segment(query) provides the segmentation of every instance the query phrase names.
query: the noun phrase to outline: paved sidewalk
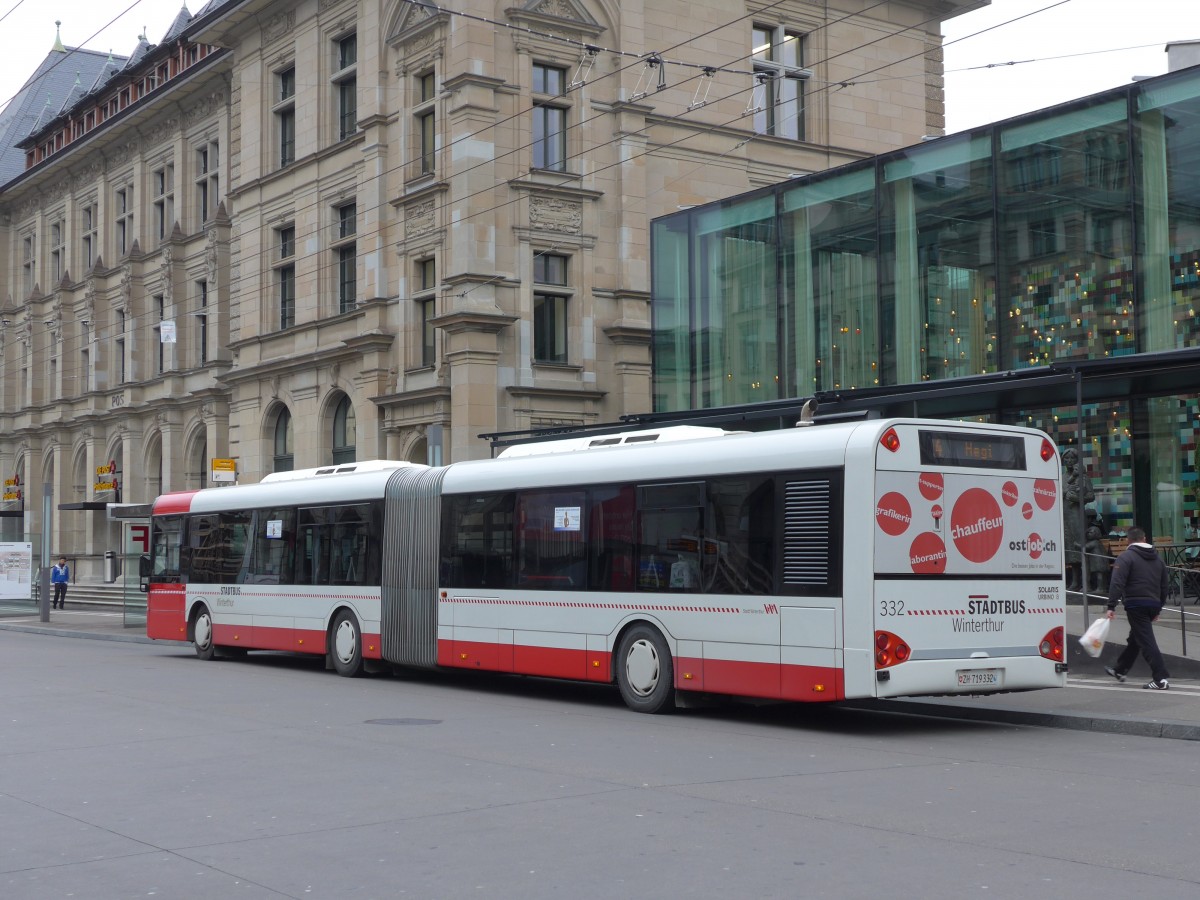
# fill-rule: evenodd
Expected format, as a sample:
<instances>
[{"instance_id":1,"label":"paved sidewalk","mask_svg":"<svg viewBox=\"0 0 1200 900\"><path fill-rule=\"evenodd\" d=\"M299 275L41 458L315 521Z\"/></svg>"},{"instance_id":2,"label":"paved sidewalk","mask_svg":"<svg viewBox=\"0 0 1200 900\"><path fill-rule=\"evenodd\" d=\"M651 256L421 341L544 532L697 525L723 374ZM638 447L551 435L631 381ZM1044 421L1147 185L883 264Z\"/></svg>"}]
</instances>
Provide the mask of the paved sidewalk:
<instances>
[{"instance_id":1,"label":"paved sidewalk","mask_svg":"<svg viewBox=\"0 0 1200 900\"><path fill-rule=\"evenodd\" d=\"M51 610L49 623L41 622L37 610L24 615L0 615L0 630L19 631L69 637L128 642L150 642L145 633L144 616L141 622L126 626L124 611L117 605L75 604L68 602L66 610Z\"/></svg>"},{"instance_id":2,"label":"paved sidewalk","mask_svg":"<svg viewBox=\"0 0 1200 900\"><path fill-rule=\"evenodd\" d=\"M1066 689L977 696L961 696L873 701L848 701L847 707L940 717L1200 741L1200 634L1188 634L1190 657L1184 657L1180 630L1160 622L1155 630L1171 671L1171 691L1151 692L1141 688L1150 677L1145 662L1139 658L1127 682L1121 685L1104 673L1103 666L1114 661L1129 631L1120 613L1099 661L1084 654L1077 642L1086 622L1080 607L1068 609L1070 675ZM74 609L69 602L66 610L52 610L49 623L40 622L36 612L14 617L0 617L0 631L17 631L66 637L133 642L149 642L142 624L127 628L121 608L80 605ZM190 646L182 641L158 641L163 645ZM1091 618L1100 613L1092 608Z\"/></svg>"}]
</instances>

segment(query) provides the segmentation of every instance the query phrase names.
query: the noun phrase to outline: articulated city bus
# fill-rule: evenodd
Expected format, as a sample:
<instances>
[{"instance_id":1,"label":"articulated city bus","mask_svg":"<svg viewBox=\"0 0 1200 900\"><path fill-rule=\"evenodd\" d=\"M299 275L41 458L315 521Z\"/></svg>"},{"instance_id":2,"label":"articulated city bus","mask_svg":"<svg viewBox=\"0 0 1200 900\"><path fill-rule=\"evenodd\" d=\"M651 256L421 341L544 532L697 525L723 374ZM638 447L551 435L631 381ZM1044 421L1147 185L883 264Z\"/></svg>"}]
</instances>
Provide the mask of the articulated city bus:
<instances>
[{"instance_id":1,"label":"articulated city bus","mask_svg":"<svg viewBox=\"0 0 1200 900\"><path fill-rule=\"evenodd\" d=\"M653 713L704 694L793 701L995 692L1065 685L1065 605L1059 456L1047 435L1029 428L910 419L865 419L757 433L675 428L521 445L491 459L434 467L379 461L272 475L258 484L165 494L154 503L147 632L151 638L191 641L202 659L260 649L317 654L343 676L386 665L470 669L614 684L631 709Z\"/></svg>"}]
</instances>

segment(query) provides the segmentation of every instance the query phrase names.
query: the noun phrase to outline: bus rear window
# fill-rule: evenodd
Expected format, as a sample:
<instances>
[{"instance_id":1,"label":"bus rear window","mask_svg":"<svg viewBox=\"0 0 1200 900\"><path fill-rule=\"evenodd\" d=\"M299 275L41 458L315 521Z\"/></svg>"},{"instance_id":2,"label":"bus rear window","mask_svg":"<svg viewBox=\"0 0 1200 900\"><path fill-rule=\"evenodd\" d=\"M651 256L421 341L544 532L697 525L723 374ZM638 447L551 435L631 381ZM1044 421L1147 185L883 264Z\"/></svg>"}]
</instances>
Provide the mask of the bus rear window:
<instances>
[{"instance_id":1,"label":"bus rear window","mask_svg":"<svg viewBox=\"0 0 1200 900\"><path fill-rule=\"evenodd\" d=\"M1017 436L977 433L919 430L920 463L927 466L952 466L1021 471L1026 469L1024 438Z\"/></svg>"}]
</instances>

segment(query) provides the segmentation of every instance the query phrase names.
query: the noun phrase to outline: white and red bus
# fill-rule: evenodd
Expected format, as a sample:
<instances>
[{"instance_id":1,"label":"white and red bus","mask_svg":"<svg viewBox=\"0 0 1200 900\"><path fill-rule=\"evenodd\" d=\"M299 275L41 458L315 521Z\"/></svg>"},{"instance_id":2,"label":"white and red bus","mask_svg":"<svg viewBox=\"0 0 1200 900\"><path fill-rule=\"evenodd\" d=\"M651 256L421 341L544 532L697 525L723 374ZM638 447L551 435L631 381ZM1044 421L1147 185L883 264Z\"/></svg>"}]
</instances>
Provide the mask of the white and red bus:
<instances>
[{"instance_id":1,"label":"white and red bus","mask_svg":"<svg viewBox=\"0 0 1200 900\"><path fill-rule=\"evenodd\" d=\"M796 702L1005 691L1064 686L1066 676L1060 459L1047 435L1027 428L911 419L866 419L759 433L669 429L521 446L494 459L433 467L381 461L267 476L260 484L166 494L154 503L152 557L147 567L149 637L192 641L200 658L265 649L317 654L343 676L386 665L473 669L616 684L630 708L653 713L703 693Z\"/></svg>"}]
</instances>

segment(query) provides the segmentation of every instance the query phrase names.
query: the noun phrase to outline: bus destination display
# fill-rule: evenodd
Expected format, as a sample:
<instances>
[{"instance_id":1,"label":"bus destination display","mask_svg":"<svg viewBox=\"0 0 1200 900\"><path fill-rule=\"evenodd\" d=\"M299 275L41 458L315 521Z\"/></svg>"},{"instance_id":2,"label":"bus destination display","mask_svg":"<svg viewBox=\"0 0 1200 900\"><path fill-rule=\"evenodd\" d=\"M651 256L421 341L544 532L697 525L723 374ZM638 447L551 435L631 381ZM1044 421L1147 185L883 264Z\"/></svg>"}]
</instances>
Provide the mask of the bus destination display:
<instances>
[{"instance_id":1,"label":"bus destination display","mask_svg":"<svg viewBox=\"0 0 1200 900\"><path fill-rule=\"evenodd\" d=\"M1026 469L1024 440L1020 437L1001 435L972 434L921 430L919 436L921 465L970 467L1022 471Z\"/></svg>"}]
</instances>

